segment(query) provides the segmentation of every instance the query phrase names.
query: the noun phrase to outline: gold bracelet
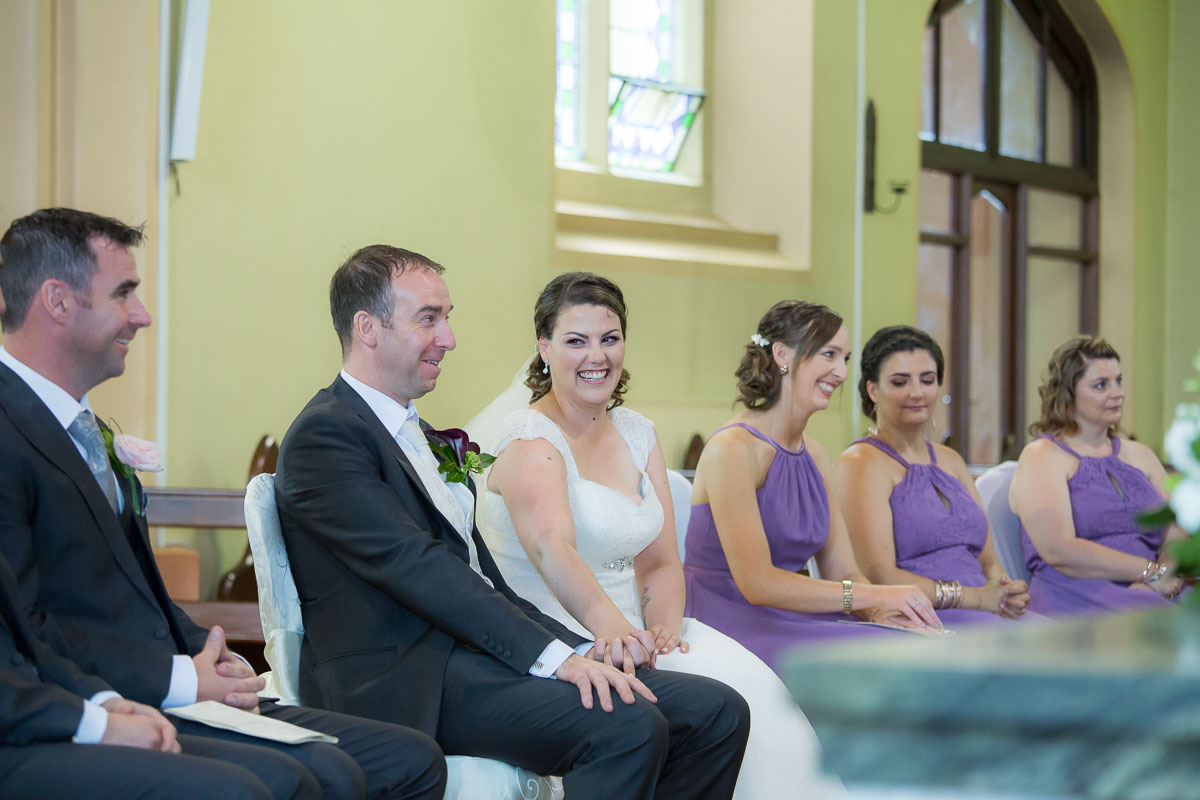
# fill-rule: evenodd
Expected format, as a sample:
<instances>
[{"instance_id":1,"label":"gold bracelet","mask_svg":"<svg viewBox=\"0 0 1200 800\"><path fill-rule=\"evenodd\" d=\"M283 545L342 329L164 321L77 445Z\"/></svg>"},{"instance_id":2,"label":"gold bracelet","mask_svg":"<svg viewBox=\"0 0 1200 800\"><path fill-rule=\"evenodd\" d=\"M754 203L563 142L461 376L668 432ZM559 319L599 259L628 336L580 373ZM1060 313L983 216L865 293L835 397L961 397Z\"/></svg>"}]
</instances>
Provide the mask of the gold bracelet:
<instances>
[{"instance_id":1,"label":"gold bracelet","mask_svg":"<svg viewBox=\"0 0 1200 800\"><path fill-rule=\"evenodd\" d=\"M843 613L850 614L853 608L853 589L851 580L846 579L842 581L843 592L842 596L843 608Z\"/></svg>"}]
</instances>

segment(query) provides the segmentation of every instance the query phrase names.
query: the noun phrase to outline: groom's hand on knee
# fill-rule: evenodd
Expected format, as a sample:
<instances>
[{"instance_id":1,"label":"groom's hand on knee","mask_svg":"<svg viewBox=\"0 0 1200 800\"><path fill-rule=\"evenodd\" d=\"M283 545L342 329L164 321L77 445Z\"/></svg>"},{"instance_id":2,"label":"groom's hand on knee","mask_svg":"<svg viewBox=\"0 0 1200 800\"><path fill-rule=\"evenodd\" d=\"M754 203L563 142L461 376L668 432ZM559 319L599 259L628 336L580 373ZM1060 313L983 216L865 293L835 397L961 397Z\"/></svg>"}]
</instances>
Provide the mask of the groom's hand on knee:
<instances>
[{"instance_id":1,"label":"groom's hand on knee","mask_svg":"<svg viewBox=\"0 0 1200 800\"><path fill-rule=\"evenodd\" d=\"M613 688L624 703L632 705L635 701L635 693L652 702L657 702L657 698L640 680L631 675L627 675L610 665L601 663L572 654L559 668L554 674L557 679L574 683L580 691L581 704L589 710L594 707L593 692L599 698L601 707L606 711L613 711L612 692Z\"/></svg>"}]
</instances>

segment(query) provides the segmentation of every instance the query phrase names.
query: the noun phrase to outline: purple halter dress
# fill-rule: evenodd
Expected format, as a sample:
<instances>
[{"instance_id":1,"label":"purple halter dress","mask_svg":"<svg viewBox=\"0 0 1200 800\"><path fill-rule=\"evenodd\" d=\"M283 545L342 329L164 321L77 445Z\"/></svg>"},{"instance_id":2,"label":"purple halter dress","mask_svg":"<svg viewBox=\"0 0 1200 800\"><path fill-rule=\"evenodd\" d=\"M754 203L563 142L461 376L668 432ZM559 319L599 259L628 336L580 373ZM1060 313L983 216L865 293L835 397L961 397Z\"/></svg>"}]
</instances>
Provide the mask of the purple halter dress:
<instances>
[{"instance_id":1,"label":"purple halter dress","mask_svg":"<svg viewBox=\"0 0 1200 800\"><path fill-rule=\"evenodd\" d=\"M873 436L857 440L875 447L893 458L907 470L905 477L894 487L889 499L892 516L897 567L933 580L952 580L971 587L984 586L986 579L978 557L987 543L988 525L984 511L960 482L938 466L934 446L927 441L930 464L910 464L885 442ZM937 612L946 627L952 629L963 624L999 621L1005 619L990 612L972 609L944 609Z\"/></svg>"},{"instance_id":2,"label":"purple halter dress","mask_svg":"<svg viewBox=\"0 0 1200 800\"><path fill-rule=\"evenodd\" d=\"M692 505L685 543L686 616L693 617L737 640L774 668L780 651L798 644L856 635L901 635L884 628L846 624L851 618L841 614L805 613L749 604L735 583L717 533L709 504ZM728 427L740 426L775 448L776 454L761 488L757 492L758 505L773 564L780 569L798 572L827 541L829 528L829 508L826 490L820 473L807 450L790 451L747 424L737 423Z\"/></svg>"},{"instance_id":3,"label":"purple halter dress","mask_svg":"<svg viewBox=\"0 0 1200 800\"><path fill-rule=\"evenodd\" d=\"M1037 438L1047 438L1080 461L1079 468L1067 482L1076 537L1089 540L1115 550L1153 561L1165 537L1165 529L1143 530L1136 521L1136 515L1161 505L1162 498L1142 471L1119 459L1120 439L1113 436L1111 456L1084 457L1048 433ZM1080 579L1068 577L1042 560L1022 524L1020 534L1025 559L1030 572L1030 609L1044 615L1056 616L1171 605L1156 593L1130 590L1128 584L1100 579Z\"/></svg>"}]
</instances>

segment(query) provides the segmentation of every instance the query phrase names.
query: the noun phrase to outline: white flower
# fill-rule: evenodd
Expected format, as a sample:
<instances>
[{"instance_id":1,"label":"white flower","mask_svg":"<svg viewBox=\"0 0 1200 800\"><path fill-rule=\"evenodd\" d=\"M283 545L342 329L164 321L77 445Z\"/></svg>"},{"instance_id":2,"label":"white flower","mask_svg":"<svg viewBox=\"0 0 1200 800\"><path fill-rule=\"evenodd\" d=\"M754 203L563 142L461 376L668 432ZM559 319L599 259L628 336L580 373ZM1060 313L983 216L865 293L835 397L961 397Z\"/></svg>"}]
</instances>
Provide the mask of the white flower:
<instances>
[{"instance_id":1,"label":"white flower","mask_svg":"<svg viewBox=\"0 0 1200 800\"><path fill-rule=\"evenodd\" d=\"M155 443L125 434L118 434L113 437L113 450L120 462L136 470L146 472L159 472L164 469L161 450Z\"/></svg>"},{"instance_id":2,"label":"white flower","mask_svg":"<svg viewBox=\"0 0 1200 800\"><path fill-rule=\"evenodd\" d=\"M756 332L750 336L750 340L752 343L762 347L767 347L770 345L770 341Z\"/></svg>"},{"instance_id":3,"label":"white flower","mask_svg":"<svg viewBox=\"0 0 1200 800\"><path fill-rule=\"evenodd\" d=\"M1176 416L1164 439L1164 449L1169 462L1182 473L1191 478L1200 479L1200 462L1193 449L1193 443L1200 439L1200 406L1182 404L1177 409Z\"/></svg>"},{"instance_id":4,"label":"white flower","mask_svg":"<svg viewBox=\"0 0 1200 800\"><path fill-rule=\"evenodd\" d=\"M1189 532L1194 533L1200 530L1200 479L1190 478L1190 477L1177 484L1171 494L1169 502L1179 525Z\"/></svg>"}]
</instances>

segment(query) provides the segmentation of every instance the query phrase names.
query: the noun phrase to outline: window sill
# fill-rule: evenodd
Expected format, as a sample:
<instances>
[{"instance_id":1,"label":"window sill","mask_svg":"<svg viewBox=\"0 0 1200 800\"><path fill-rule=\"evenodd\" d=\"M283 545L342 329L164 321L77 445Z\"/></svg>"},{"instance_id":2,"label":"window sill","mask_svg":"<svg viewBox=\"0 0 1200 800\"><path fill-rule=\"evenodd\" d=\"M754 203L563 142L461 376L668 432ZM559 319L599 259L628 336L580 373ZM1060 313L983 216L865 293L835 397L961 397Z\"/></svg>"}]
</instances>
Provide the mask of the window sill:
<instances>
[{"instance_id":1,"label":"window sill","mask_svg":"<svg viewBox=\"0 0 1200 800\"><path fill-rule=\"evenodd\" d=\"M706 269L760 270L789 274L807 271L807 267L791 261L780 253L778 235L734 229L714 217L660 213L560 199L555 205L556 227L554 248L565 259L601 270L613 267L639 268L669 265L693 265Z\"/></svg>"}]
</instances>

